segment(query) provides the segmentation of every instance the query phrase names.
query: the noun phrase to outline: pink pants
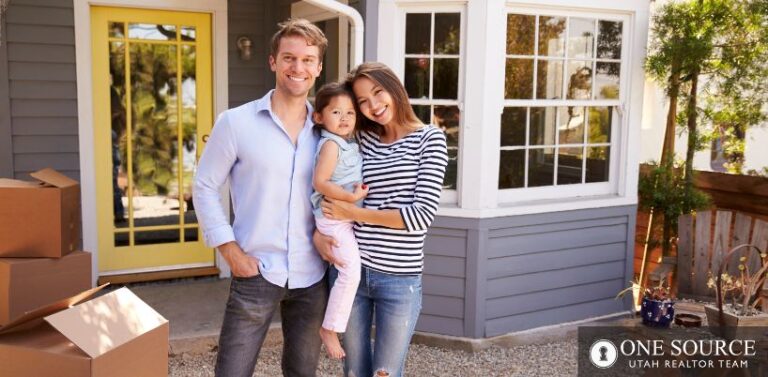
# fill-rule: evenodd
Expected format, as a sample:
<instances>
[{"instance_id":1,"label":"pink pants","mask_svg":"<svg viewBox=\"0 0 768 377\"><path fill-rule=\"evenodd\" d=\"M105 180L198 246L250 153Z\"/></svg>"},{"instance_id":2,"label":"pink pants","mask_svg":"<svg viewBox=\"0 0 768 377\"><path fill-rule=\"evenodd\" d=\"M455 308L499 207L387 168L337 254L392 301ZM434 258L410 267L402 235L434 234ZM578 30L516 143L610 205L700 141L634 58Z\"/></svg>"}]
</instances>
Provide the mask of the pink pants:
<instances>
[{"instance_id":1,"label":"pink pants","mask_svg":"<svg viewBox=\"0 0 768 377\"><path fill-rule=\"evenodd\" d=\"M361 266L359 249L354 234L352 222L326 219L327 218L316 218L316 228L325 235L333 237L339 245L332 250L336 258L344 263L345 267L335 266L339 273L331 290L322 327L326 329L339 333L345 332L353 303L361 276Z\"/></svg>"}]
</instances>

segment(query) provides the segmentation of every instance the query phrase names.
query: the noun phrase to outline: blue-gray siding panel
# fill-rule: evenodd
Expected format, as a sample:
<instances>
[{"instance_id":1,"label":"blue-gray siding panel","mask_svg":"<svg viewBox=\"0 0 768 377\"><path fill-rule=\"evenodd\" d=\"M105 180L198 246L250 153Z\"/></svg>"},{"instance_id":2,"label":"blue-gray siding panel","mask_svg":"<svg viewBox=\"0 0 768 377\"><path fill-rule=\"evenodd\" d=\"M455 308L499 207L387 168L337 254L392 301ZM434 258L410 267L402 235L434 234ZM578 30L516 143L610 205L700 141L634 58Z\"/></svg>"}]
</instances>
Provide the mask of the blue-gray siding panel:
<instances>
[{"instance_id":1,"label":"blue-gray siding panel","mask_svg":"<svg viewBox=\"0 0 768 377\"><path fill-rule=\"evenodd\" d=\"M626 247L625 243L612 243L608 244L567 249L491 259L488 265L488 278L492 279L542 271L554 270L584 265L614 261L621 261L625 260Z\"/></svg>"},{"instance_id":2,"label":"blue-gray siding panel","mask_svg":"<svg viewBox=\"0 0 768 377\"><path fill-rule=\"evenodd\" d=\"M600 300L553 308L529 313L522 315L504 317L487 321L485 328L485 337L491 337L511 332L520 331L537 327L566 322L575 321L622 311L623 307L621 302L612 297Z\"/></svg>"},{"instance_id":3,"label":"blue-gray siding panel","mask_svg":"<svg viewBox=\"0 0 768 377\"><path fill-rule=\"evenodd\" d=\"M465 336L463 331L464 321L460 319L432 315L426 314L422 314L419 318L416 327L416 331L426 332L446 335L455 336Z\"/></svg>"},{"instance_id":4,"label":"blue-gray siding panel","mask_svg":"<svg viewBox=\"0 0 768 377\"><path fill-rule=\"evenodd\" d=\"M598 244L625 242L627 229L625 220L624 224L595 227L577 228L562 231L550 230L545 227L540 233L506 237L494 237L492 231L489 243L489 258L519 255L547 251L551 251L581 247L592 246Z\"/></svg>"}]
</instances>

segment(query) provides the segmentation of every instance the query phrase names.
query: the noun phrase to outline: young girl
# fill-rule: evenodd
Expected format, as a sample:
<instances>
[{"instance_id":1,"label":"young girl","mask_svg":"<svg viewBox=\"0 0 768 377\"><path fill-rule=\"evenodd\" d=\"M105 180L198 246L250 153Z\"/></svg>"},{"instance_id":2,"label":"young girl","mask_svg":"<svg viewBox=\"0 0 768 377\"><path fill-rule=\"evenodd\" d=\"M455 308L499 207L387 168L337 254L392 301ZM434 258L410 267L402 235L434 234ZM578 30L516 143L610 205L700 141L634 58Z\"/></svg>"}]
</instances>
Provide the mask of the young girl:
<instances>
[{"instance_id":1,"label":"young girl","mask_svg":"<svg viewBox=\"0 0 768 377\"><path fill-rule=\"evenodd\" d=\"M317 229L324 234L333 235L337 242L332 251L344 265L335 265L339 273L331 291L320 335L330 357L339 359L345 356L337 335L345 332L349 316L360 278L360 256L351 221L330 220L324 217L320 205L324 197L355 203L361 201L367 194L367 187L362 184L362 158L354 137L356 122L356 112L352 93L341 83L331 83L325 85L317 92L313 119L317 126L322 128L321 137L318 143L313 183L315 190L311 198L313 205Z\"/></svg>"}]
</instances>

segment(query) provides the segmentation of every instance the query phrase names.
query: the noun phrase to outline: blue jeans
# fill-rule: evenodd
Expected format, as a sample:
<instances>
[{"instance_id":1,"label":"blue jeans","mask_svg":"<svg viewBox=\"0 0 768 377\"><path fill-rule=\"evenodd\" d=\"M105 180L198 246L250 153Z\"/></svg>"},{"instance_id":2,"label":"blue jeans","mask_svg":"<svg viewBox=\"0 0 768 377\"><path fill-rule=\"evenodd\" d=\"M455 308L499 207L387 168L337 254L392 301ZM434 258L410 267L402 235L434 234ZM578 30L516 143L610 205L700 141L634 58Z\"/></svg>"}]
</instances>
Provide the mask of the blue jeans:
<instances>
[{"instance_id":1,"label":"blue jeans","mask_svg":"<svg viewBox=\"0 0 768 377\"><path fill-rule=\"evenodd\" d=\"M306 288L289 289L272 284L258 274L257 276L248 278L233 277L219 341L219 348L214 375L222 377L249 377L253 375L259 352L264 341L275 311L279 307L282 321L283 339L282 371L284 376L315 376L319 360L321 340L319 334L328 296L327 280L323 278L318 283Z\"/></svg>"},{"instance_id":2,"label":"blue jeans","mask_svg":"<svg viewBox=\"0 0 768 377\"><path fill-rule=\"evenodd\" d=\"M408 276L388 274L362 267L361 278L343 342L346 355L344 369L345 377L369 377L380 371L386 372L390 377L399 377L403 375L405 359L422 305L422 282L421 275ZM375 318L375 340L372 348L371 342L371 327ZM330 277L333 282L337 273L335 269L331 268Z\"/></svg>"}]
</instances>

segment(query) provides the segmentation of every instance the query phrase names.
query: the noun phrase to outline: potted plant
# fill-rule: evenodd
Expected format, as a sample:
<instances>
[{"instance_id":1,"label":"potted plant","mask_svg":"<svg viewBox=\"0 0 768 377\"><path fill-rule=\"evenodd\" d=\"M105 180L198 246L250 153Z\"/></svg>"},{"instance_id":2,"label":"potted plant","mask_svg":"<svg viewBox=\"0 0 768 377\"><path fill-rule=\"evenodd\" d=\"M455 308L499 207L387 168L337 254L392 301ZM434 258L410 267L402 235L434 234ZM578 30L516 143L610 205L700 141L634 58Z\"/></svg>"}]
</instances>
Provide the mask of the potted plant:
<instances>
[{"instance_id":1,"label":"potted plant","mask_svg":"<svg viewBox=\"0 0 768 377\"><path fill-rule=\"evenodd\" d=\"M756 307L759 302L759 294L768 273L768 255L753 245L745 244L733 248L726 255L715 276L710 272L708 286L716 290L716 306L706 305L705 310L709 326L715 335L721 336L727 339L734 339L742 336L744 332L743 327L768 327L768 314L763 312ZM746 263L747 256L740 256L738 266L739 272L738 276L732 276L724 270L734 253L744 248L757 251L760 255L761 267L753 272ZM726 302L726 294L730 294L731 302Z\"/></svg>"},{"instance_id":2,"label":"potted plant","mask_svg":"<svg viewBox=\"0 0 768 377\"><path fill-rule=\"evenodd\" d=\"M669 327L674 318L674 301L671 296L671 291L669 285L665 283L665 279L660 279L658 284L648 287L643 286L638 282L632 282L631 286L621 291L616 297L618 299L628 292L638 288L642 291L642 302L640 308L640 312L643 324L652 327Z\"/></svg>"}]
</instances>

